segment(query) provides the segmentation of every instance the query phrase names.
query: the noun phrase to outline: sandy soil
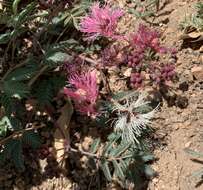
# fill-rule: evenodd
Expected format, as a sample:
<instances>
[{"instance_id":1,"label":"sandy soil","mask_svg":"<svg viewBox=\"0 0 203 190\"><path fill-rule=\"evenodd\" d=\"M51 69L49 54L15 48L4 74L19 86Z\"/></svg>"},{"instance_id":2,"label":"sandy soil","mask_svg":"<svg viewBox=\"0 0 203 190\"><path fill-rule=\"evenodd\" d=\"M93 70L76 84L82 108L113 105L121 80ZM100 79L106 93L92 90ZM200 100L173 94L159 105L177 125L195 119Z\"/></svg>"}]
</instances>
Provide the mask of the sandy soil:
<instances>
[{"instance_id":1,"label":"sandy soil","mask_svg":"<svg viewBox=\"0 0 203 190\"><path fill-rule=\"evenodd\" d=\"M199 49L195 50L189 47L181 48L182 43L179 39L180 34L182 33L179 28L179 25L186 15L190 14L194 11L193 6L196 1L194 0L171 0L159 12L159 16L154 21L163 32L164 42L169 46L175 47L179 50L176 64L180 83L177 84L177 94L182 98L177 102L176 106L168 106L166 102L164 102L160 112L156 115L153 126L156 130L154 136L154 140L158 142L154 152L156 159L156 161L151 165L158 174L149 184L147 190L199 190L203 189L203 185L197 187L199 179L195 178L191 178L192 173L201 168L201 164L191 160L192 157L183 150L186 148L190 148L193 150L203 152L203 84L200 80L195 80L192 74L191 69L196 65L203 64L203 53L201 53ZM85 189L86 186L82 187L83 183L79 185L68 178L63 176L41 181L38 186L31 187L27 188L23 185L21 186L17 185L16 190L22 190L26 189L35 190L76 190ZM124 18L124 22L130 26L124 28L133 32L136 20L128 21L133 18L128 15ZM13 177L9 174L6 178L0 177L0 181L10 183L9 181L12 177L17 179L14 181L21 180L15 183L18 184L24 184L18 173ZM74 171L71 174L73 179L79 179L84 180L83 171ZM113 3L118 3L120 6L125 8L126 5L124 0L117 0ZM8 169L0 169L0 172L11 171ZM107 189L121 189L118 187L113 187L111 186ZM186 89L181 87L186 85ZM8 183L8 190L10 190L10 187ZM36 180L38 175L36 172Z\"/></svg>"}]
</instances>

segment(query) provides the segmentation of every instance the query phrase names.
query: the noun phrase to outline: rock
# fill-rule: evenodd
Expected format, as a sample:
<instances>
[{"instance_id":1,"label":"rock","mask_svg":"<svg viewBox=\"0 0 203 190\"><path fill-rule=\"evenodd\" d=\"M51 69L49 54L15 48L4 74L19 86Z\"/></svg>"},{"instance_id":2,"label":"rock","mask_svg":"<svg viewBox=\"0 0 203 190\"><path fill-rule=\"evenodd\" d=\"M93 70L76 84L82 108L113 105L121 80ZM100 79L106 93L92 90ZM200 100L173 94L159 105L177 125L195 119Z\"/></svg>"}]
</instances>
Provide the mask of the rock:
<instances>
[{"instance_id":1,"label":"rock","mask_svg":"<svg viewBox=\"0 0 203 190\"><path fill-rule=\"evenodd\" d=\"M177 96L175 103L176 106L182 109L186 108L187 107L189 103L187 97L181 96Z\"/></svg>"},{"instance_id":2,"label":"rock","mask_svg":"<svg viewBox=\"0 0 203 190\"><path fill-rule=\"evenodd\" d=\"M193 77L192 73L188 70L187 69L183 72L183 76L186 76L184 77L188 80L186 81L192 82L193 81Z\"/></svg>"},{"instance_id":3,"label":"rock","mask_svg":"<svg viewBox=\"0 0 203 190\"><path fill-rule=\"evenodd\" d=\"M203 80L203 66L194 66L191 70L192 73L194 77L198 80Z\"/></svg>"},{"instance_id":4,"label":"rock","mask_svg":"<svg viewBox=\"0 0 203 190\"><path fill-rule=\"evenodd\" d=\"M174 129L177 130L179 130L179 126L177 124Z\"/></svg>"},{"instance_id":5,"label":"rock","mask_svg":"<svg viewBox=\"0 0 203 190\"><path fill-rule=\"evenodd\" d=\"M185 144L185 148L189 148L191 146L192 142L190 141Z\"/></svg>"},{"instance_id":6,"label":"rock","mask_svg":"<svg viewBox=\"0 0 203 190\"><path fill-rule=\"evenodd\" d=\"M130 77L131 76L132 68L128 68L124 71L123 75L126 77Z\"/></svg>"},{"instance_id":7,"label":"rock","mask_svg":"<svg viewBox=\"0 0 203 190\"><path fill-rule=\"evenodd\" d=\"M199 53L203 53L203 45L201 46L199 51L201 52Z\"/></svg>"},{"instance_id":8,"label":"rock","mask_svg":"<svg viewBox=\"0 0 203 190\"><path fill-rule=\"evenodd\" d=\"M189 85L187 81L183 81L185 82L181 82L179 85L179 89L183 91L184 93L184 91L188 91Z\"/></svg>"},{"instance_id":9,"label":"rock","mask_svg":"<svg viewBox=\"0 0 203 190\"><path fill-rule=\"evenodd\" d=\"M203 64L203 54L200 58L200 64Z\"/></svg>"}]
</instances>

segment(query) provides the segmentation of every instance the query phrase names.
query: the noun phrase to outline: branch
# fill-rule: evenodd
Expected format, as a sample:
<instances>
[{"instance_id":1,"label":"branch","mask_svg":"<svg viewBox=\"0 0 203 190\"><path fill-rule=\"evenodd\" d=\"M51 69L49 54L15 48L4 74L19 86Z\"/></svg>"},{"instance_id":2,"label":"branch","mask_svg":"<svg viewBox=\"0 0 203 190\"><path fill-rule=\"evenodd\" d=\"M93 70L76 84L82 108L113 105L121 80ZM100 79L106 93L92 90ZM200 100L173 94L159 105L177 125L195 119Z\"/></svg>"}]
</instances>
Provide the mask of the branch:
<instances>
[{"instance_id":1,"label":"branch","mask_svg":"<svg viewBox=\"0 0 203 190\"><path fill-rule=\"evenodd\" d=\"M125 158L129 158L133 157L131 155L127 155L122 157L109 157L105 156L92 153L85 151L81 149L77 149L70 147L68 150L71 152L79 153L87 156L92 157L98 160L104 158L109 161L118 160L127 159Z\"/></svg>"},{"instance_id":2,"label":"branch","mask_svg":"<svg viewBox=\"0 0 203 190\"><path fill-rule=\"evenodd\" d=\"M20 130L15 132L11 135L5 138L0 141L0 146L4 145L8 140L17 138L18 137L23 135L26 131L37 130L37 129L45 127L47 125L33 125L32 127Z\"/></svg>"}]
</instances>

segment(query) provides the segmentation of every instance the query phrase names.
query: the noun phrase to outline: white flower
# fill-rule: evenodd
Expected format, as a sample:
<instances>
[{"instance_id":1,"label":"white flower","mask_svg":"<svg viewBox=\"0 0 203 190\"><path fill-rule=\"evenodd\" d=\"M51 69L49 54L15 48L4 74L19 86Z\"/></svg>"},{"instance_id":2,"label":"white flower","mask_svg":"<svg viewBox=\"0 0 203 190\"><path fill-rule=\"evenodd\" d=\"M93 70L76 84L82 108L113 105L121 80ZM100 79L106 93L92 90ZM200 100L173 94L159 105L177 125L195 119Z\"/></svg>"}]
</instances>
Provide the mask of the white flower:
<instances>
[{"instance_id":1,"label":"white flower","mask_svg":"<svg viewBox=\"0 0 203 190\"><path fill-rule=\"evenodd\" d=\"M145 102L146 95L144 94L139 94L138 98L135 93L130 93L129 95L125 96L123 105L114 100L112 100L114 105L113 107L113 111L116 111L118 115L118 119L116 121L114 125L115 131L123 133L122 134L122 139L125 141L131 142L135 142L139 143L138 138L142 133L143 129L146 129L147 125L151 124L151 120L154 114L158 109L158 105L154 110L148 112L142 113L140 111L144 105L145 106L150 103L146 101Z\"/></svg>"}]
</instances>

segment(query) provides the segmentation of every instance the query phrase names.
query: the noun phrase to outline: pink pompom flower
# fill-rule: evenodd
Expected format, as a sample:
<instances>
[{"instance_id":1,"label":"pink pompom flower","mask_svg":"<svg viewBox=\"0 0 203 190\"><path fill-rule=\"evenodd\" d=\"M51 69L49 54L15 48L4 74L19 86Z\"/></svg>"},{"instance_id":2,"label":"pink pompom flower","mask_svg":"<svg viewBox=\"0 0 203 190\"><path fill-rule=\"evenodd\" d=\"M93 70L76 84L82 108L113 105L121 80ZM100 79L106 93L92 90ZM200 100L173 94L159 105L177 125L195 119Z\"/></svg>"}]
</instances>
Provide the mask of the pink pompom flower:
<instances>
[{"instance_id":1,"label":"pink pompom flower","mask_svg":"<svg viewBox=\"0 0 203 190\"><path fill-rule=\"evenodd\" d=\"M77 110L83 114L90 116L96 116L97 114L95 106L96 106L96 102L98 95L98 90L96 77L96 73L94 71L90 72L89 70L89 72L81 74L75 74L70 77L69 82L71 86L71 88L64 88L64 94L68 96L74 101L75 107Z\"/></svg>"},{"instance_id":2,"label":"pink pompom flower","mask_svg":"<svg viewBox=\"0 0 203 190\"><path fill-rule=\"evenodd\" d=\"M114 9L114 10L107 5L102 7L99 6L99 3L96 3L92 5L90 14L83 18L80 24L80 31L88 34L89 39L90 39L94 40L96 37L101 36L108 37L116 39L120 38L120 36L116 34L116 30L119 18L125 13L122 10L118 9Z\"/></svg>"}]
</instances>

